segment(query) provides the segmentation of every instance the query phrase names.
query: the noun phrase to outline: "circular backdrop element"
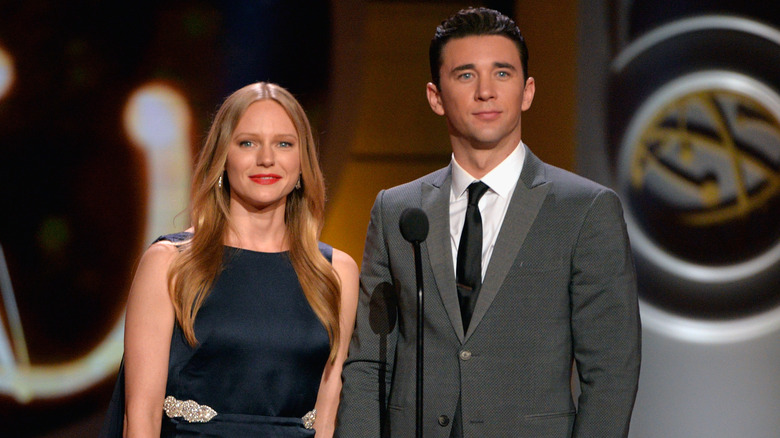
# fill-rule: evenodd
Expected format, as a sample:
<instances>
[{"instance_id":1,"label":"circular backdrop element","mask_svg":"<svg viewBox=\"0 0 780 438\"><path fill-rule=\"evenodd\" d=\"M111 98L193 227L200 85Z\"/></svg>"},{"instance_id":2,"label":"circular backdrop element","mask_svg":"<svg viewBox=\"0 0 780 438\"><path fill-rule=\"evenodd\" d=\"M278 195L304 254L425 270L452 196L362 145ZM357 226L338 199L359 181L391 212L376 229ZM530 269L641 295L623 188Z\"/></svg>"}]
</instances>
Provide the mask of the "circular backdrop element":
<instances>
[{"instance_id":1,"label":"circular backdrop element","mask_svg":"<svg viewBox=\"0 0 780 438\"><path fill-rule=\"evenodd\" d=\"M656 310L693 319L730 319L752 317L777 307L780 297L780 172L780 69L780 30L738 17L706 16L674 22L656 29L627 47L613 63L610 93L610 152L636 259L642 301Z\"/></svg>"}]
</instances>

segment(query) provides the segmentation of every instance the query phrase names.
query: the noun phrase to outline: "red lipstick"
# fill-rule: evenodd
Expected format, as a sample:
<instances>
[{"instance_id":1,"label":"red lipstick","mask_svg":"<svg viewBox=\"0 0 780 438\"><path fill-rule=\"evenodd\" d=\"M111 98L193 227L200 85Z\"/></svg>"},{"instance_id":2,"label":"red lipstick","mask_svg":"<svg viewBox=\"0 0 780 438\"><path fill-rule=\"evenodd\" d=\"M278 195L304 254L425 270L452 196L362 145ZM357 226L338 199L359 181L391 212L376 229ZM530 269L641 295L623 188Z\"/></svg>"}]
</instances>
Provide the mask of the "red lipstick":
<instances>
[{"instance_id":1,"label":"red lipstick","mask_svg":"<svg viewBox=\"0 0 780 438\"><path fill-rule=\"evenodd\" d=\"M254 182L261 185L270 185L275 183L281 180L282 176L275 174L255 174L248 177Z\"/></svg>"}]
</instances>

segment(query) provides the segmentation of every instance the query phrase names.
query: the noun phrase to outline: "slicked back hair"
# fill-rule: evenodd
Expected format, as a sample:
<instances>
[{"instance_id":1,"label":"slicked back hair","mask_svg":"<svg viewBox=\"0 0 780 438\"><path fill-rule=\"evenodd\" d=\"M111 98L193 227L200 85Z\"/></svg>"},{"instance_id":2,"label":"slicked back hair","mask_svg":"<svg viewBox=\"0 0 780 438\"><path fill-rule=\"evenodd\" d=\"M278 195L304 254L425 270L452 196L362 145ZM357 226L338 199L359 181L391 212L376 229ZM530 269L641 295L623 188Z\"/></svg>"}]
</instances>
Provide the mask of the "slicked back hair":
<instances>
[{"instance_id":1,"label":"slicked back hair","mask_svg":"<svg viewBox=\"0 0 780 438\"><path fill-rule=\"evenodd\" d=\"M516 23L510 18L496 10L480 7L463 9L443 21L437 28L434 36L431 41L429 49L429 58L432 82L439 88L440 84L440 70L442 63L442 54L444 46L452 39L474 36L487 36L492 35L503 36L513 41L516 45L519 52L524 79L528 80L528 51L523 37Z\"/></svg>"}]
</instances>

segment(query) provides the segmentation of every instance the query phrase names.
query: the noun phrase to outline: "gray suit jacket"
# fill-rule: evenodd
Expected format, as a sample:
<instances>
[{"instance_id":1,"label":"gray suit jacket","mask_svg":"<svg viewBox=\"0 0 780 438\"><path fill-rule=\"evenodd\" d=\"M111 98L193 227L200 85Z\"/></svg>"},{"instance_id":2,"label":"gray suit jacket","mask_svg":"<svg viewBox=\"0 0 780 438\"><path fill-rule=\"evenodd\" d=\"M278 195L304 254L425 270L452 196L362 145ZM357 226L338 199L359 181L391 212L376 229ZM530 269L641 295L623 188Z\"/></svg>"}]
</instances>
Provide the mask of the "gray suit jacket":
<instances>
[{"instance_id":1,"label":"gray suit jacket","mask_svg":"<svg viewBox=\"0 0 780 438\"><path fill-rule=\"evenodd\" d=\"M601 438L626 436L636 393L640 359L640 330L634 269L620 202L613 191L563 170L547 165L527 150L525 163L497 240L468 330L464 334L458 303L449 232L449 196L451 188L451 168L445 168L417 180L379 193L373 206L362 264L361 285L356 327L344 367L342 399L339 407L337 436L344 438L388 436L406 438L415 436L416 342L416 282L412 246L401 237L398 224L401 212L410 207L422 208L429 217L430 233L421 248L425 295L424 368L424 437L449 437L458 399L461 393L464 437L568 437ZM572 361L576 360L581 390L576 411L570 384Z\"/></svg>"}]
</instances>

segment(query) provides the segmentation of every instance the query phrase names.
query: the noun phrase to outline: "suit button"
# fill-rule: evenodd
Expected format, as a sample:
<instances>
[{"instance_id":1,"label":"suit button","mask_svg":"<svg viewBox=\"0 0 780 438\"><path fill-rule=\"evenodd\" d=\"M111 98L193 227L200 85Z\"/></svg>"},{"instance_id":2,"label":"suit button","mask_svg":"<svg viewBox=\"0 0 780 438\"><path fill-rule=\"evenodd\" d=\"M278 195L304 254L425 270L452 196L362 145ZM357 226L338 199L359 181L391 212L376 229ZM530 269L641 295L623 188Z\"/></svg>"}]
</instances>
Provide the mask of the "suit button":
<instances>
[{"instance_id":1,"label":"suit button","mask_svg":"<svg viewBox=\"0 0 780 438\"><path fill-rule=\"evenodd\" d=\"M459 355L460 359L465 361L469 360L472 356L472 354L471 352L467 350L464 350L459 353Z\"/></svg>"},{"instance_id":2,"label":"suit button","mask_svg":"<svg viewBox=\"0 0 780 438\"><path fill-rule=\"evenodd\" d=\"M438 422L440 426L444 427L448 425L450 420L449 420L448 416L444 415L440 415L438 418Z\"/></svg>"}]
</instances>

